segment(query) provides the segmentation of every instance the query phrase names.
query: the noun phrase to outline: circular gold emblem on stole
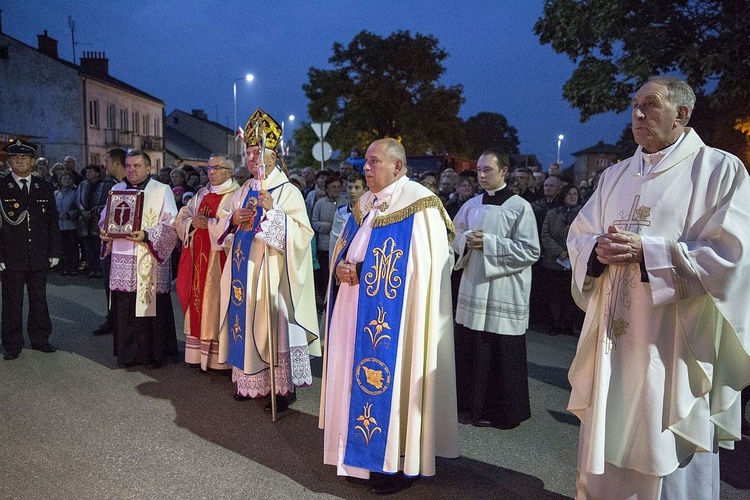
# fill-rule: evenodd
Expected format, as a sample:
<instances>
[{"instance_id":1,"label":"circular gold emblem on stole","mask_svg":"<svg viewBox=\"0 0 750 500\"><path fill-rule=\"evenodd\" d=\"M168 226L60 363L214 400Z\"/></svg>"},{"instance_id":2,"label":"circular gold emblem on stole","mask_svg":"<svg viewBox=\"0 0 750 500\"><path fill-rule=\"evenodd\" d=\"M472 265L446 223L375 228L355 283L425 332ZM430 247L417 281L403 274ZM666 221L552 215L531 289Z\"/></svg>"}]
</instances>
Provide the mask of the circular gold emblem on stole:
<instances>
[{"instance_id":1,"label":"circular gold emblem on stole","mask_svg":"<svg viewBox=\"0 0 750 500\"><path fill-rule=\"evenodd\" d=\"M355 374L358 386L367 394L375 396L383 394L389 387L391 383L391 372L387 365L378 359L369 357L364 359L358 363Z\"/></svg>"}]
</instances>

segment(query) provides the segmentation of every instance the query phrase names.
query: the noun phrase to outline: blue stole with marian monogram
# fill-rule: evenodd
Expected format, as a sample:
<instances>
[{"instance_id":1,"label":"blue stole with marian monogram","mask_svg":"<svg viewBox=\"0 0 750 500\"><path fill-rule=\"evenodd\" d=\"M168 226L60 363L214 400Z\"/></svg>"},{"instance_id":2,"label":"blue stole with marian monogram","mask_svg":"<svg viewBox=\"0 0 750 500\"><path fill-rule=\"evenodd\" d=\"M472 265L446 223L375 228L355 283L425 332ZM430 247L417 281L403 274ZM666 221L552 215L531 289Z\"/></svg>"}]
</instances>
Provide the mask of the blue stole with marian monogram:
<instances>
[{"instance_id":1,"label":"blue stole with marian monogram","mask_svg":"<svg viewBox=\"0 0 750 500\"><path fill-rule=\"evenodd\" d=\"M248 260L251 246L263 214L263 209L258 203L258 190L249 190L241 207L254 209L255 213L252 222L247 222L239 226L235 235L232 247L232 264L230 299L228 309L230 324L229 330L233 341L229 343L228 364L240 369L244 368L246 320L247 294L246 285L248 281L247 274ZM255 290L250 290L254 298Z\"/></svg>"},{"instance_id":2,"label":"blue stole with marian monogram","mask_svg":"<svg viewBox=\"0 0 750 500\"><path fill-rule=\"evenodd\" d=\"M344 464L374 471L382 471L389 428L393 391L393 379L396 368L401 319L404 307L404 288L412 234L413 215L403 220L383 227L373 227L366 256L362 264L359 288L356 334L354 354L347 441Z\"/></svg>"}]
</instances>

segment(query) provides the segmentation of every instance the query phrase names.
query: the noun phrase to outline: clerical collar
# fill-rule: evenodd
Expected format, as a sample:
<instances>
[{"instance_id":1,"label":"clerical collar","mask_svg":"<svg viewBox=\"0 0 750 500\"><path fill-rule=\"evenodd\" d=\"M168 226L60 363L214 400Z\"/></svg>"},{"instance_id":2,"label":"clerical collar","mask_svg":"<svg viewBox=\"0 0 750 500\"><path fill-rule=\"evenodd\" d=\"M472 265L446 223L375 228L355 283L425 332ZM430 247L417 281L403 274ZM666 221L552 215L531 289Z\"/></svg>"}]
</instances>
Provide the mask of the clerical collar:
<instances>
[{"instance_id":1,"label":"clerical collar","mask_svg":"<svg viewBox=\"0 0 750 500\"><path fill-rule=\"evenodd\" d=\"M229 188L233 181L233 180L234 179L230 178L223 183L219 185L210 185L209 188L209 192L213 193L220 192L224 190Z\"/></svg>"},{"instance_id":2,"label":"clerical collar","mask_svg":"<svg viewBox=\"0 0 750 500\"><path fill-rule=\"evenodd\" d=\"M495 190L485 190L486 192L489 196L495 196L498 192L502 191L508 187L507 184L504 183L502 186Z\"/></svg>"},{"instance_id":3,"label":"clerical collar","mask_svg":"<svg viewBox=\"0 0 750 500\"><path fill-rule=\"evenodd\" d=\"M130 183L128 179L126 177L123 181L126 183L126 188L129 189L144 190L146 186L151 179L152 178L148 177L145 180L140 183L135 185Z\"/></svg>"},{"instance_id":4,"label":"clerical collar","mask_svg":"<svg viewBox=\"0 0 750 500\"><path fill-rule=\"evenodd\" d=\"M503 187L497 190L489 191L485 191L482 197L482 205L494 205L499 206L504 204L508 199L514 195L509 186L506 183Z\"/></svg>"},{"instance_id":5,"label":"clerical collar","mask_svg":"<svg viewBox=\"0 0 750 500\"><path fill-rule=\"evenodd\" d=\"M641 146L640 152L639 175L646 175L652 173L677 146L686 135L684 130L677 140L671 145L661 150L654 153L646 153Z\"/></svg>"},{"instance_id":6,"label":"clerical collar","mask_svg":"<svg viewBox=\"0 0 750 500\"><path fill-rule=\"evenodd\" d=\"M387 186L377 193L373 193L374 196L381 200L387 197L392 195L395 190L403 186L411 180L407 176L403 176L395 182Z\"/></svg>"},{"instance_id":7,"label":"clerical collar","mask_svg":"<svg viewBox=\"0 0 750 500\"><path fill-rule=\"evenodd\" d=\"M374 214L375 210L371 210L374 208L381 212L385 212L390 207L390 200L394 192L411 181L408 177L404 175L395 182L387 186L378 192L368 192L373 196L365 205L364 212L370 214ZM363 197L368 194L366 193Z\"/></svg>"}]
</instances>

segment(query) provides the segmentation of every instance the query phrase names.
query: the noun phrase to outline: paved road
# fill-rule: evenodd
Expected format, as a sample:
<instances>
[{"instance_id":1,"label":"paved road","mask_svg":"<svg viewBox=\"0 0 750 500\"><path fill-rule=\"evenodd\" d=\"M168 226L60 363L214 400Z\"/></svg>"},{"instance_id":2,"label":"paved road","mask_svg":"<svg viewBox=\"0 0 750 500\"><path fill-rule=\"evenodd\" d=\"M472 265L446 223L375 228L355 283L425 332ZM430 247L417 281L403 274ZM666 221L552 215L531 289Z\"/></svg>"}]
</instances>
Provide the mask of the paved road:
<instances>
[{"instance_id":1,"label":"paved road","mask_svg":"<svg viewBox=\"0 0 750 500\"><path fill-rule=\"evenodd\" d=\"M158 369L118 369L111 353L111 337L90 337L90 332L101 323L105 303L101 282L80 277L66 279L55 275L50 278L49 294L55 332L51 340L60 350L52 355L26 350L17 361L0 362L0 499L138 499L371 498L367 489L336 477L334 468L322 465L322 431L317 429L319 378L313 387L299 391L298 401L274 424L263 410L264 401L235 402L230 378L217 374L203 374L178 361ZM462 458L439 461L437 477L422 479L393 498L508 499L566 499L574 494L575 458L578 428L576 419L565 411L569 390L565 375L575 350L575 338L555 337L529 332L528 343L532 419L509 431L460 426ZM750 499L750 442L742 441L734 451L722 451L722 499ZM320 360L313 365L320 375Z\"/></svg>"}]
</instances>

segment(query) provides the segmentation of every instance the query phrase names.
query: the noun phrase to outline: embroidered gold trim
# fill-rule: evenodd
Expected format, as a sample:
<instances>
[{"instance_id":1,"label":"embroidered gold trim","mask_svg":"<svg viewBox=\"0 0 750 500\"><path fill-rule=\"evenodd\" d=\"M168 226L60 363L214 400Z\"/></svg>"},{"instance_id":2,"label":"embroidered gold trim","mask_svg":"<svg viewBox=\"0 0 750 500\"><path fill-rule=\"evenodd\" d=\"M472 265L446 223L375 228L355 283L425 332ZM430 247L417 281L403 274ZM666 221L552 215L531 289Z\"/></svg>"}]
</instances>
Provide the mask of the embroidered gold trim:
<instances>
[{"instance_id":1,"label":"embroidered gold trim","mask_svg":"<svg viewBox=\"0 0 750 500\"><path fill-rule=\"evenodd\" d=\"M355 203L352 211L352 215L354 218L358 226L361 226L365 217L361 210L359 203L358 201L357 203Z\"/></svg>"},{"instance_id":2,"label":"embroidered gold trim","mask_svg":"<svg viewBox=\"0 0 750 500\"><path fill-rule=\"evenodd\" d=\"M408 206L404 208L387 215L381 216L377 216L373 219L372 228L381 227L403 221L407 218L421 211L431 208L438 208L448 231L448 240L452 242L455 237L455 229L451 220L444 208L442 202L439 197L434 195L420 199ZM361 225L361 222L357 222Z\"/></svg>"}]
</instances>

